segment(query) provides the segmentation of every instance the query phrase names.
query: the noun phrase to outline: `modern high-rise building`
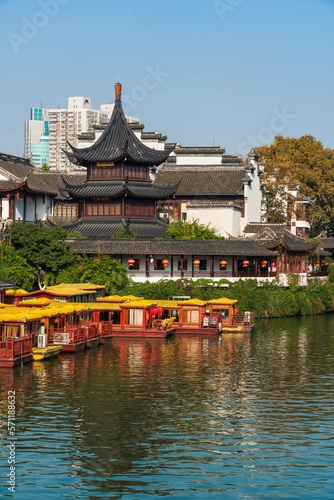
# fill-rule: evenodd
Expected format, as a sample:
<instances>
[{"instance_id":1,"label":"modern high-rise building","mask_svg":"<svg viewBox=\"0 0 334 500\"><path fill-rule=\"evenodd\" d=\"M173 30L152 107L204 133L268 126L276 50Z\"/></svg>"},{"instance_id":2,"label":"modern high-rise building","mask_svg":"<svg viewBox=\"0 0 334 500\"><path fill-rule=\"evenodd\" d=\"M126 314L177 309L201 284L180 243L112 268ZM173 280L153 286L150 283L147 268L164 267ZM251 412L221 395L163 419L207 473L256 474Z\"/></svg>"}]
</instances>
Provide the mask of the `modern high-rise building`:
<instances>
[{"instance_id":1,"label":"modern high-rise building","mask_svg":"<svg viewBox=\"0 0 334 500\"><path fill-rule=\"evenodd\" d=\"M51 168L61 171L73 170L73 165L69 161L63 150L68 148L68 142L75 146L78 146L78 136L87 134L91 134L95 131L95 126L107 124L110 118L114 105L108 104L101 105L100 110L91 109L91 99L83 96L68 97L68 107L51 109L41 108L31 108L31 119L25 122L25 137L24 156L30 160L36 167L42 167L44 163Z\"/></svg>"},{"instance_id":2,"label":"modern high-rise building","mask_svg":"<svg viewBox=\"0 0 334 500\"><path fill-rule=\"evenodd\" d=\"M42 108L32 108L30 114L30 120L25 121L25 132L24 155L25 157L30 159L31 163L38 167L49 164L49 132L48 109Z\"/></svg>"}]
</instances>

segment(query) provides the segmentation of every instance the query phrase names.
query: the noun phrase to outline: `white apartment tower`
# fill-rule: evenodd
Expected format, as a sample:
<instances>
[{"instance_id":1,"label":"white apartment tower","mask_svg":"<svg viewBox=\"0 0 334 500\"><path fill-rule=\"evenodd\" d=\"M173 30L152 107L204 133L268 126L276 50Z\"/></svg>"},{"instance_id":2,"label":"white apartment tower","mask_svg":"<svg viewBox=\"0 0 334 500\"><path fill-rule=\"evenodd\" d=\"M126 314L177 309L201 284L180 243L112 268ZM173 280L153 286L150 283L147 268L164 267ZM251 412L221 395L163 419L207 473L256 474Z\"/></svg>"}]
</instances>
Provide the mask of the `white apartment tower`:
<instances>
[{"instance_id":1,"label":"white apartment tower","mask_svg":"<svg viewBox=\"0 0 334 500\"><path fill-rule=\"evenodd\" d=\"M49 166L58 170L64 171L73 169L73 165L69 161L62 149L68 150L68 141L74 146L78 145L78 134L93 132L95 124L99 123L99 111L91 108L91 98L80 96L68 97L68 109L49 109Z\"/></svg>"}]
</instances>

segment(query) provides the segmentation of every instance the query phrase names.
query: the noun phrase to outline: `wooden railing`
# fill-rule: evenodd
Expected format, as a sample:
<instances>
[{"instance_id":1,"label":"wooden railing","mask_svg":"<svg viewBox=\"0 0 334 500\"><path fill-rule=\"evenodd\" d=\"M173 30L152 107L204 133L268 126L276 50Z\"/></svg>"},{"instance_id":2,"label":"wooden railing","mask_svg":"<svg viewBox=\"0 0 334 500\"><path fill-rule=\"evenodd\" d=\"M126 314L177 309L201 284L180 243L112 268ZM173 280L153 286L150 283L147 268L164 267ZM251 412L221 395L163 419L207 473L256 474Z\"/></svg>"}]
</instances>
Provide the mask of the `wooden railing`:
<instances>
[{"instance_id":1,"label":"wooden railing","mask_svg":"<svg viewBox=\"0 0 334 500\"><path fill-rule=\"evenodd\" d=\"M232 325L235 326L242 326L249 327L253 325L254 325L254 312L244 312L246 313L241 313L235 314L232 318Z\"/></svg>"},{"instance_id":2,"label":"wooden railing","mask_svg":"<svg viewBox=\"0 0 334 500\"><path fill-rule=\"evenodd\" d=\"M98 324L94 323L92 323L85 327L86 331L86 338L87 340L91 340L99 337L99 333Z\"/></svg>"},{"instance_id":3,"label":"wooden railing","mask_svg":"<svg viewBox=\"0 0 334 500\"><path fill-rule=\"evenodd\" d=\"M30 335L29 337L15 338L11 337L4 341L0 342L0 359L12 359L19 358L32 353L32 338Z\"/></svg>"},{"instance_id":4,"label":"wooden railing","mask_svg":"<svg viewBox=\"0 0 334 500\"><path fill-rule=\"evenodd\" d=\"M100 335L103 336L108 336L112 334L112 322L110 321L101 321L99 325Z\"/></svg>"},{"instance_id":5,"label":"wooden railing","mask_svg":"<svg viewBox=\"0 0 334 500\"><path fill-rule=\"evenodd\" d=\"M51 327L49 334L49 343L52 344L63 345L72 344L76 344L80 343L85 342L86 338L86 332L85 327L79 326L67 326L63 328L55 328Z\"/></svg>"}]
</instances>

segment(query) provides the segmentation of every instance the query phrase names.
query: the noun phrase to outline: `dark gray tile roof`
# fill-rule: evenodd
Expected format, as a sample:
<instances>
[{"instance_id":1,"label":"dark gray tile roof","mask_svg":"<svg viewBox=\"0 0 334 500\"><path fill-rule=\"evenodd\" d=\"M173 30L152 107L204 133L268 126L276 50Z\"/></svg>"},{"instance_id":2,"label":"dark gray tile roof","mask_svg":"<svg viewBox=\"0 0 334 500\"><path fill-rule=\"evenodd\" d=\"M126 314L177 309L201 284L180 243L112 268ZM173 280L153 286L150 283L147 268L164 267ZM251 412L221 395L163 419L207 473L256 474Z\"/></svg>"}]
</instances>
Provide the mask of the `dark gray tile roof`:
<instances>
[{"instance_id":1,"label":"dark gray tile roof","mask_svg":"<svg viewBox=\"0 0 334 500\"><path fill-rule=\"evenodd\" d=\"M82 165L86 165L98 162L115 162L127 159L136 164L159 165L166 160L171 150L165 151L156 150L148 147L141 142L130 127L123 112L121 101L116 100L112 115L109 124L97 141L89 147L79 149L69 145L72 151L66 153L71 162Z\"/></svg>"},{"instance_id":2,"label":"dark gray tile roof","mask_svg":"<svg viewBox=\"0 0 334 500\"><path fill-rule=\"evenodd\" d=\"M15 288L16 286L14 282L9 281L2 279L0 279L0 289L6 289Z\"/></svg>"},{"instance_id":3,"label":"dark gray tile roof","mask_svg":"<svg viewBox=\"0 0 334 500\"><path fill-rule=\"evenodd\" d=\"M79 231L85 238L94 239L98 239L113 238L118 231L124 227L124 221L121 219L95 218L83 218L69 225L63 226L66 231L70 233L74 231ZM166 224L162 222L155 220L144 219L140 220L136 219L125 219L129 222L128 227L130 231L136 234L138 238L148 238L165 237L166 233Z\"/></svg>"},{"instance_id":4,"label":"dark gray tile roof","mask_svg":"<svg viewBox=\"0 0 334 500\"><path fill-rule=\"evenodd\" d=\"M47 185L50 189L56 193L55 197L59 200L64 200L69 198L69 195L65 191L65 187L66 183L73 184L80 184L86 181L87 175L86 173L79 173L63 174L56 172L47 172L37 171L34 175L38 181L39 179Z\"/></svg>"},{"instance_id":5,"label":"dark gray tile roof","mask_svg":"<svg viewBox=\"0 0 334 500\"><path fill-rule=\"evenodd\" d=\"M274 224L266 223L257 223L251 222L246 225L243 231L245 235L248 234L254 234L264 230L264 229L268 229L274 232L274 234L281 233L287 228L287 224L285 223L278 223Z\"/></svg>"},{"instance_id":6,"label":"dark gray tile roof","mask_svg":"<svg viewBox=\"0 0 334 500\"><path fill-rule=\"evenodd\" d=\"M248 224L245 229L246 234L246 228L249 233L256 233L249 238L254 241L263 242L267 248L275 250L280 246L284 246L287 250L295 252L308 252L313 250L317 247L318 243L314 242L308 242L303 238L294 235L286 228L285 224ZM258 228L259 230L255 232L254 228Z\"/></svg>"},{"instance_id":7,"label":"dark gray tile roof","mask_svg":"<svg viewBox=\"0 0 334 500\"><path fill-rule=\"evenodd\" d=\"M218 166L202 167L204 166L193 167L164 165L157 173L154 183L162 185L177 185L176 196L189 196L200 195L204 196L243 195L244 190L243 179L245 176L245 171L243 168L235 170Z\"/></svg>"},{"instance_id":8,"label":"dark gray tile roof","mask_svg":"<svg viewBox=\"0 0 334 500\"><path fill-rule=\"evenodd\" d=\"M192 147L194 146L184 147L180 145L175 147L175 152L176 154L187 155L203 155L203 154L207 156L211 155L215 155L213 156L224 154L225 150L225 146L213 147L206 147L208 146L200 147Z\"/></svg>"},{"instance_id":9,"label":"dark gray tile roof","mask_svg":"<svg viewBox=\"0 0 334 500\"><path fill-rule=\"evenodd\" d=\"M318 243L307 242L302 238L296 236L291 233L286 229L283 234L278 235L276 240L275 240L270 244L266 245L271 249L276 249L280 245L284 246L287 250L294 251L308 252L315 249L318 245Z\"/></svg>"},{"instance_id":10,"label":"dark gray tile roof","mask_svg":"<svg viewBox=\"0 0 334 500\"><path fill-rule=\"evenodd\" d=\"M58 190L53 187L47 182L47 178L44 178L34 171L31 171L27 177L27 191L34 193L47 194L55 196L57 194Z\"/></svg>"},{"instance_id":11,"label":"dark gray tile roof","mask_svg":"<svg viewBox=\"0 0 334 500\"><path fill-rule=\"evenodd\" d=\"M70 247L77 253L96 253L116 255L129 254L137 254L141 255L148 254L165 256L166 255L194 255L198 256L211 255L216 256L269 257L277 254L269 250L259 243L254 241L242 240L174 240L132 240L134 239L122 240L114 239L110 240L102 239L98 240L76 239L69 242Z\"/></svg>"},{"instance_id":12,"label":"dark gray tile roof","mask_svg":"<svg viewBox=\"0 0 334 500\"><path fill-rule=\"evenodd\" d=\"M103 196L112 197L119 196L122 194L127 192L130 196L157 199L165 199L175 193L177 188L174 186L161 186L151 183L153 182L115 181L90 181L76 186L70 185L66 185L66 189L71 196L78 197L99 197Z\"/></svg>"},{"instance_id":13,"label":"dark gray tile roof","mask_svg":"<svg viewBox=\"0 0 334 500\"><path fill-rule=\"evenodd\" d=\"M11 155L0 153L0 167L4 172L8 172L9 175L20 179L26 177L30 171L35 168L30 164L28 159Z\"/></svg>"},{"instance_id":14,"label":"dark gray tile roof","mask_svg":"<svg viewBox=\"0 0 334 500\"><path fill-rule=\"evenodd\" d=\"M0 191L5 191L14 190L24 186L25 184L25 178L21 179L15 178L16 179L0 180Z\"/></svg>"}]
</instances>

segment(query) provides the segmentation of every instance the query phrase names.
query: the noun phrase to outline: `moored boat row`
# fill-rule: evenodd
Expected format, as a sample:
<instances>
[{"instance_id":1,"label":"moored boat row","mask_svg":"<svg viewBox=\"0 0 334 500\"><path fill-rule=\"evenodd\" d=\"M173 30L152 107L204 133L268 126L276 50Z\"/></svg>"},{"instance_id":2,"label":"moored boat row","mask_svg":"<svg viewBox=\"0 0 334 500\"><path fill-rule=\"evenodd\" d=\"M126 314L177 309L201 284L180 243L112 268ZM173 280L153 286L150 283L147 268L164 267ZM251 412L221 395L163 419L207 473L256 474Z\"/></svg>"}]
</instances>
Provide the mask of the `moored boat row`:
<instances>
[{"instance_id":1,"label":"moored boat row","mask_svg":"<svg viewBox=\"0 0 334 500\"><path fill-rule=\"evenodd\" d=\"M15 366L34 360L48 359L62 352L76 352L97 346L117 337L144 338L165 338L175 334L217 335L221 332L252 332L254 325L254 315L251 311L240 315L237 310L237 300L222 298L204 301L198 299L178 300L148 300L141 297L115 295L104 297L102 287L90 284L64 284L30 293L20 290L15 297L14 303L0 305L0 366Z\"/></svg>"}]
</instances>

